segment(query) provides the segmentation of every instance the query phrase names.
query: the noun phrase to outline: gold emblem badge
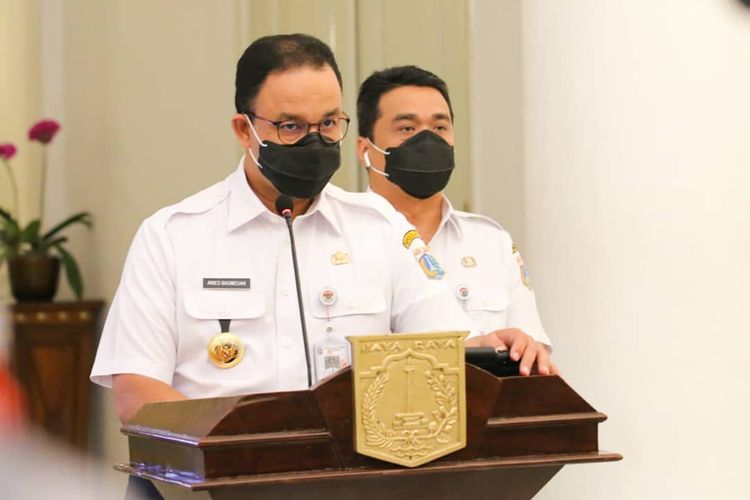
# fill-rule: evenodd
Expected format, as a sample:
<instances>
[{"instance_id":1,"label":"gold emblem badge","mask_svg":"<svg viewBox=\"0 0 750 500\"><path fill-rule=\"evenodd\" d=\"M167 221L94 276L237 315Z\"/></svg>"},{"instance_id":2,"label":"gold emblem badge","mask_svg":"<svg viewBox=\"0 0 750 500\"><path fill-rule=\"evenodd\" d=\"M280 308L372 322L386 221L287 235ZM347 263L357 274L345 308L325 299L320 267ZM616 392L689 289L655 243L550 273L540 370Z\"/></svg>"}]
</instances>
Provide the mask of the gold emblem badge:
<instances>
[{"instance_id":1,"label":"gold emblem badge","mask_svg":"<svg viewBox=\"0 0 750 500\"><path fill-rule=\"evenodd\" d=\"M240 338L233 334L226 332L215 335L209 342L207 348L210 361L216 366L220 368L230 368L236 366L244 358L245 347Z\"/></svg>"},{"instance_id":2,"label":"gold emblem badge","mask_svg":"<svg viewBox=\"0 0 750 500\"><path fill-rule=\"evenodd\" d=\"M341 265L350 263L350 258L349 254L341 251L338 251L331 255L331 263L334 265Z\"/></svg>"},{"instance_id":3,"label":"gold emblem badge","mask_svg":"<svg viewBox=\"0 0 750 500\"><path fill-rule=\"evenodd\" d=\"M415 230L413 229L406 232L403 237L402 242L403 246L407 249L409 249L415 239L421 239L420 234Z\"/></svg>"},{"instance_id":4,"label":"gold emblem badge","mask_svg":"<svg viewBox=\"0 0 750 500\"><path fill-rule=\"evenodd\" d=\"M469 268L476 267L476 261L474 257L470 256L466 256L462 257L461 262L461 263L463 267L465 267Z\"/></svg>"},{"instance_id":5,"label":"gold emblem badge","mask_svg":"<svg viewBox=\"0 0 750 500\"><path fill-rule=\"evenodd\" d=\"M465 332L423 334L402 334L379 336L359 336L347 337L352 344L353 362L356 450L360 454L408 467L415 467L449 454L466 446L466 402L464 348Z\"/></svg>"}]
</instances>

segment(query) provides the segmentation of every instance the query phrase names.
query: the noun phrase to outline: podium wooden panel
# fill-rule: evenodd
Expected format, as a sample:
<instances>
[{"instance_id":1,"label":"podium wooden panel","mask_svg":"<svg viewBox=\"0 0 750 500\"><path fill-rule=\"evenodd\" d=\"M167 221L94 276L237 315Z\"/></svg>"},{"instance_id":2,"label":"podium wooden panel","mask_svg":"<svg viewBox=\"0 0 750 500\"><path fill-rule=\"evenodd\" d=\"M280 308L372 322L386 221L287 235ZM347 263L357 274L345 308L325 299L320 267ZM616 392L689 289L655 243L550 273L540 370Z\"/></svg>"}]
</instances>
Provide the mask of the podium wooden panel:
<instances>
[{"instance_id":1,"label":"podium wooden panel","mask_svg":"<svg viewBox=\"0 0 750 500\"><path fill-rule=\"evenodd\" d=\"M119 470L150 479L166 498L299 498L312 499L351 498L358 496L419 499L450 498L530 499L565 464L621 460L621 455L598 451L597 427L607 416L596 411L557 376L500 378L467 364L467 447L421 467L409 469L360 455L354 451L352 376L349 368L309 390L147 404L122 431L129 437L130 463L116 466Z\"/></svg>"},{"instance_id":2,"label":"podium wooden panel","mask_svg":"<svg viewBox=\"0 0 750 500\"><path fill-rule=\"evenodd\" d=\"M11 369L23 388L27 399L30 421L49 433L82 450L86 450L89 425L90 388L89 375L93 362L93 350L103 302L99 301L81 302L33 303L15 304L11 306L12 332Z\"/></svg>"}]
</instances>

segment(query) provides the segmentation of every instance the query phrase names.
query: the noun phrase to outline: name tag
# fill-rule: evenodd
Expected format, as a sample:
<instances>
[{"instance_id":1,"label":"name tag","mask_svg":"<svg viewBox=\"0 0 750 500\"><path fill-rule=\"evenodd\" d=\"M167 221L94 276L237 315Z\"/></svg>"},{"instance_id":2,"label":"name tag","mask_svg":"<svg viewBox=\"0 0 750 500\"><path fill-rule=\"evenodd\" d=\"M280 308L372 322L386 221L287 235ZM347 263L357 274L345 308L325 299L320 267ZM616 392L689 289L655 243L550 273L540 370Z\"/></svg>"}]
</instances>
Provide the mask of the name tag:
<instances>
[{"instance_id":1,"label":"name tag","mask_svg":"<svg viewBox=\"0 0 750 500\"><path fill-rule=\"evenodd\" d=\"M250 278L203 278L203 289L250 289Z\"/></svg>"}]
</instances>

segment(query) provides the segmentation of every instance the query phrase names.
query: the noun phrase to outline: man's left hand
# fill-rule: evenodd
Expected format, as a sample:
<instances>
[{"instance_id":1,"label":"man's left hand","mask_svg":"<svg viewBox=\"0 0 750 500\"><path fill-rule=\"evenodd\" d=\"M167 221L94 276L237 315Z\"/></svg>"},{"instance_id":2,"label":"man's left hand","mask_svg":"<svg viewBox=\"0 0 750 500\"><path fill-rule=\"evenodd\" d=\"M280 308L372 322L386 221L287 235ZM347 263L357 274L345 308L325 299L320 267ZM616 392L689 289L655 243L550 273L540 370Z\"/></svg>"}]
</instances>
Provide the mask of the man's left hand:
<instances>
[{"instance_id":1,"label":"man's left hand","mask_svg":"<svg viewBox=\"0 0 750 500\"><path fill-rule=\"evenodd\" d=\"M515 328L497 330L487 334L467 339L465 346L470 347L492 347L498 350L509 350L511 359L515 361L520 361L519 374L526 376L531 374L552 375L560 374L557 368L550 360L549 353L545 344L536 341L530 336Z\"/></svg>"}]
</instances>

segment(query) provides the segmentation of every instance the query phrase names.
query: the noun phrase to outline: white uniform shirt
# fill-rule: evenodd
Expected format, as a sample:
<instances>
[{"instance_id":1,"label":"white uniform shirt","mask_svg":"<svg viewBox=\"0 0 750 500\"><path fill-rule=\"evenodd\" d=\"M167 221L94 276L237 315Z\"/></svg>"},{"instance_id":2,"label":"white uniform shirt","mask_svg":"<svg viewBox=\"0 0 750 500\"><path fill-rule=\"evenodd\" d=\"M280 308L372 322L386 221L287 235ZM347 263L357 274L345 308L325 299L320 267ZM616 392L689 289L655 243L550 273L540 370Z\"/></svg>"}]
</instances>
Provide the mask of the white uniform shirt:
<instances>
[{"instance_id":1,"label":"white uniform shirt","mask_svg":"<svg viewBox=\"0 0 750 500\"><path fill-rule=\"evenodd\" d=\"M544 330L537 309L534 292L524 283L523 275L525 270L520 263L520 254L515 252L510 234L493 220L482 215L454 210L448 199L444 196L441 223L429 246L431 252L444 267L446 280L453 295L466 310L479 334L484 334L499 329L515 327L520 329L538 341L551 346L550 340Z\"/></svg>"},{"instance_id":2,"label":"white uniform shirt","mask_svg":"<svg viewBox=\"0 0 750 500\"><path fill-rule=\"evenodd\" d=\"M123 274L102 334L91 378L96 383L111 388L112 374L129 373L147 376L169 384L189 398L306 389L307 375L288 231L284 219L268 210L249 187L241 163L238 169L223 181L151 216L141 225L130 248ZM448 330L469 331L471 324L442 281L428 279L412 252L423 242L417 239L408 250L401 241L412 226L382 198L371 194L346 192L329 184L306 213L293 221L310 349L329 334L342 338L349 335ZM210 362L206 349L211 338L221 331L218 319L231 319L230 332L240 337L246 348L243 360L233 368L219 368ZM250 289L205 289L205 278L250 279ZM325 307L320 294L327 288L335 291L335 304Z\"/></svg>"}]
</instances>

